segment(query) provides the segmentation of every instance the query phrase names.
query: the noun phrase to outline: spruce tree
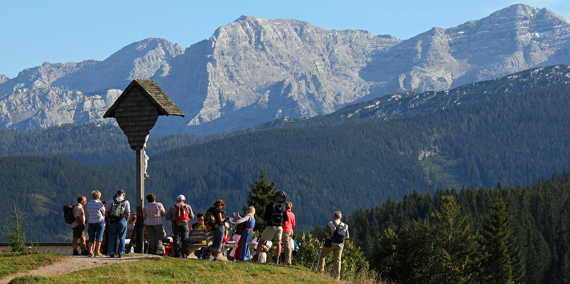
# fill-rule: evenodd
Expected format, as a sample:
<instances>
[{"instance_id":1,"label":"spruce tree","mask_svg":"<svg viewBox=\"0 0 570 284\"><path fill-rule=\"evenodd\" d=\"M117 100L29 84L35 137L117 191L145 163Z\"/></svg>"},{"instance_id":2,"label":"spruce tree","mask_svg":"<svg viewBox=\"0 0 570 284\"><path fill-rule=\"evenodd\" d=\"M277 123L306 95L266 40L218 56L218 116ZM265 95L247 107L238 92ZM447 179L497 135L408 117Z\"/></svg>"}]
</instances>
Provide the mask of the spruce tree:
<instances>
[{"instance_id":1,"label":"spruce tree","mask_svg":"<svg viewBox=\"0 0 570 284\"><path fill-rule=\"evenodd\" d=\"M264 169L260 173L260 179L251 184L251 189L250 189L247 201L248 206L253 206L256 210L255 218L256 222L254 229L260 231L265 227L265 222L262 218L265 212L265 209L268 204L272 202L273 195L277 192L276 181L269 182L266 177L266 173ZM246 211L246 208L243 209Z\"/></svg>"},{"instance_id":2,"label":"spruce tree","mask_svg":"<svg viewBox=\"0 0 570 284\"><path fill-rule=\"evenodd\" d=\"M483 257L481 265L481 271L478 277L482 283L514 283L523 276L522 258L516 243L516 239L511 235L510 218L506 210L506 203L502 201L498 195L492 202L489 209L487 222L483 224L481 236L479 242Z\"/></svg>"},{"instance_id":3,"label":"spruce tree","mask_svg":"<svg viewBox=\"0 0 570 284\"><path fill-rule=\"evenodd\" d=\"M433 274L430 282L441 283L473 283L473 275L476 270L478 265L476 249L476 242L473 236L469 233L470 223L465 224L467 216L461 216L461 206L457 204L456 199L452 196L442 196L442 204L439 211L431 214L431 216L434 221L434 225L427 228L431 233L434 251L434 257L429 269ZM425 223L419 225L424 227L429 225Z\"/></svg>"}]
</instances>

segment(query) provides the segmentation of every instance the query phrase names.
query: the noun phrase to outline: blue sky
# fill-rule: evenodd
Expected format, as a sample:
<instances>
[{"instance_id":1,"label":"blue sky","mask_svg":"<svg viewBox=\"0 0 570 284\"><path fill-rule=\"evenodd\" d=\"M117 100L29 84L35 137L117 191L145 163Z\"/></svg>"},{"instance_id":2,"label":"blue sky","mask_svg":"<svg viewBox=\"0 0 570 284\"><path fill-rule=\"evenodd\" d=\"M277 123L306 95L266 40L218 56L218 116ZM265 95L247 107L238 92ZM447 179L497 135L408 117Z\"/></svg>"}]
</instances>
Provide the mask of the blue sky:
<instances>
[{"instance_id":1,"label":"blue sky","mask_svg":"<svg viewBox=\"0 0 570 284\"><path fill-rule=\"evenodd\" d=\"M476 1L452 0L402 0L396 1L362 0L343 1L329 0L272 0L268 1L244 0L173 1L169 0L153 1L106 0L90 1L0 0L0 74L13 78L23 69L38 66L46 62L55 63L78 62L89 59L103 60L128 44L151 37L164 38L185 48L201 40L209 38L217 28L233 21L243 15L247 15L270 19L296 19L305 21L328 30L360 29L369 31L374 34L389 34L401 39L406 39L435 27L447 28L459 25L470 20L477 20L505 7L522 2L499 0L482 0ZM547 8L570 21L570 0L532 0L521 3L539 8Z\"/></svg>"}]
</instances>

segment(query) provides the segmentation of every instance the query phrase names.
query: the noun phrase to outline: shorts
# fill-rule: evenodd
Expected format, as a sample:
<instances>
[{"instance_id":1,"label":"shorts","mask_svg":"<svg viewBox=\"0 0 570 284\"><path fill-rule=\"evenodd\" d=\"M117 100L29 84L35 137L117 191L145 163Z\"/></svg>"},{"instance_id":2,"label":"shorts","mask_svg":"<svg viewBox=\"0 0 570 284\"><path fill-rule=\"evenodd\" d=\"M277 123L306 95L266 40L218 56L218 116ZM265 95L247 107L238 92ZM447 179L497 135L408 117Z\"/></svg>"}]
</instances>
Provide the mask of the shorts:
<instances>
[{"instance_id":1,"label":"shorts","mask_svg":"<svg viewBox=\"0 0 570 284\"><path fill-rule=\"evenodd\" d=\"M104 220L99 223L89 223L89 243L94 243L94 241L101 242L103 241L103 233L105 228L105 224Z\"/></svg>"},{"instance_id":2,"label":"shorts","mask_svg":"<svg viewBox=\"0 0 570 284\"><path fill-rule=\"evenodd\" d=\"M260 239L265 240L276 241L280 241L282 237L282 233L283 231L282 226L267 226L265 230L263 232L260 238Z\"/></svg>"},{"instance_id":3,"label":"shorts","mask_svg":"<svg viewBox=\"0 0 570 284\"><path fill-rule=\"evenodd\" d=\"M84 232L85 228L85 226L83 225L78 225L73 228L72 227L73 234L73 238L84 238L85 236Z\"/></svg>"}]
</instances>

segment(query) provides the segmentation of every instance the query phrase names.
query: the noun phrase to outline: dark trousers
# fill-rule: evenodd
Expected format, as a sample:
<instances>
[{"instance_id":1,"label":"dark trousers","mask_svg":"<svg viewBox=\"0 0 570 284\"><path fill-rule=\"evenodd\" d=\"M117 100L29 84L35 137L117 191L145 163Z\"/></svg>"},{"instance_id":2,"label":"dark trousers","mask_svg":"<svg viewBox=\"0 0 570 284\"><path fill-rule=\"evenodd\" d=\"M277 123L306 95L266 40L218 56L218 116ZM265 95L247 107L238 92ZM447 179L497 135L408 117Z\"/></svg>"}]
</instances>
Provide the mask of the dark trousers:
<instances>
[{"instance_id":1,"label":"dark trousers","mask_svg":"<svg viewBox=\"0 0 570 284\"><path fill-rule=\"evenodd\" d=\"M172 225L173 232L174 246L174 257L178 257L182 255L184 257L186 257L188 253L188 244L189 230L187 225L185 226L177 226L174 222ZM182 248L182 253L181 251Z\"/></svg>"}]
</instances>

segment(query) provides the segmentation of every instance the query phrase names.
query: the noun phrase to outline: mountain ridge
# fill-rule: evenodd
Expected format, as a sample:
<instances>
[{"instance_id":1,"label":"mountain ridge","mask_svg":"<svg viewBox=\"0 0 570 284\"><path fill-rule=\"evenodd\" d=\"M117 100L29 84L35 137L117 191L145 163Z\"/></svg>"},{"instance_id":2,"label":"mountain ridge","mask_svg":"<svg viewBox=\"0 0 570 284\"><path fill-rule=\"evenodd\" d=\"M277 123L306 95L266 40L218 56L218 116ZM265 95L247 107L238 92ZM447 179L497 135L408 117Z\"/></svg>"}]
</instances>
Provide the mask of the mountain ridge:
<instances>
[{"instance_id":1,"label":"mountain ridge","mask_svg":"<svg viewBox=\"0 0 570 284\"><path fill-rule=\"evenodd\" d=\"M164 39L146 39L127 46L101 62L89 60L78 63L48 64L24 70L14 79L0 77L0 127L25 130L69 123L81 124L88 123L115 124L113 120L104 120L101 116L134 77L152 78L187 115L181 119L159 119L152 136L184 132L205 134L252 126L285 117L300 118L330 113L354 102L368 100L388 94L402 92L440 91L473 82L495 78L526 69L558 64L570 64L570 58L564 55L570 53L570 23L547 9L539 9L517 3L479 20L475 20L447 29L435 28L406 40L402 40L386 35L375 36L363 30L325 30L303 21L287 19L270 20L249 16L243 16L232 22L217 29L209 39L196 43L185 49Z\"/></svg>"}]
</instances>

